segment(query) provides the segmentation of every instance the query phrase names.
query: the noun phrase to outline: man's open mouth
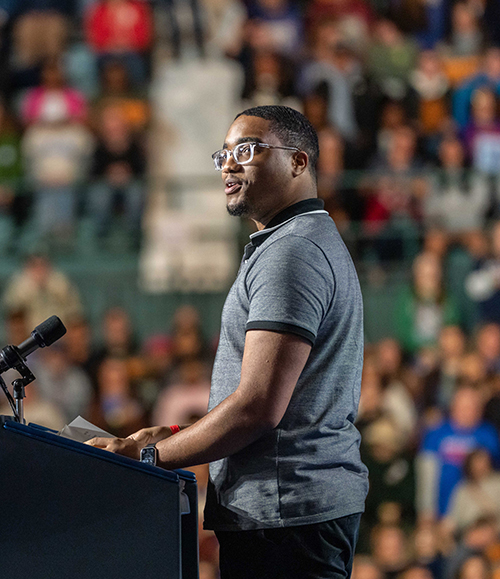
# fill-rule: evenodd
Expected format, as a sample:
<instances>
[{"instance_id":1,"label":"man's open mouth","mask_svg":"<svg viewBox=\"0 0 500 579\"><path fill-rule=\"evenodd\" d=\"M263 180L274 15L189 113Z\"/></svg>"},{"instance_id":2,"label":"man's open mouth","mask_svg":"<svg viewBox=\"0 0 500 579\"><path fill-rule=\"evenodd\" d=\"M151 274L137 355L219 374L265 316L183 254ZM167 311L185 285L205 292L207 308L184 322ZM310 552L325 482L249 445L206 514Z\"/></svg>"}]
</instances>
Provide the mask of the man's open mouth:
<instances>
[{"instance_id":1,"label":"man's open mouth","mask_svg":"<svg viewBox=\"0 0 500 579\"><path fill-rule=\"evenodd\" d=\"M241 181L232 179L228 179L225 183L225 192L228 196L229 195L234 193L240 189L242 185Z\"/></svg>"}]
</instances>

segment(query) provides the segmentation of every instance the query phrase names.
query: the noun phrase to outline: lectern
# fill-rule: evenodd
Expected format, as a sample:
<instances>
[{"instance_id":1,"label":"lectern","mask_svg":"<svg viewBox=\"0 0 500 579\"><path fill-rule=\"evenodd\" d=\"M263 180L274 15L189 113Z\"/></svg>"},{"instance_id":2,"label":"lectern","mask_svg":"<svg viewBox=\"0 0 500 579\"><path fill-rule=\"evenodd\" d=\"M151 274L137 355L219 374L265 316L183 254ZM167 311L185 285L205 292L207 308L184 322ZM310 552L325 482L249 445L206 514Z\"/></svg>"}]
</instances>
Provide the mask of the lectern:
<instances>
[{"instance_id":1,"label":"lectern","mask_svg":"<svg viewBox=\"0 0 500 579\"><path fill-rule=\"evenodd\" d=\"M197 498L196 479L192 473L184 471L168 471L63 438L40 427L4 420L0 427L0 577L12 579L198 579Z\"/></svg>"}]
</instances>

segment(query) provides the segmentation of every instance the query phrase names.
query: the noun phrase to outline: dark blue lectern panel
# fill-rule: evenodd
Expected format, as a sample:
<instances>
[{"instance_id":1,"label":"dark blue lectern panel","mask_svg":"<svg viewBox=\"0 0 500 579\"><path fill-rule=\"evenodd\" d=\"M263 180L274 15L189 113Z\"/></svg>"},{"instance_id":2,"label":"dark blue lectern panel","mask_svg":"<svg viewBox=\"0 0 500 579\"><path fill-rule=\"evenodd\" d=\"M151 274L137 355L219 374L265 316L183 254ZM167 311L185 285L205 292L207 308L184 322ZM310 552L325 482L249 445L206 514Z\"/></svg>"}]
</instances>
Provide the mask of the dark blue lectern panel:
<instances>
[{"instance_id":1,"label":"dark blue lectern panel","mask_svg":"<svg viewBox=\"0 0 500 579\"><path fill-rule=\"evenodd\" d=\"M0 482L2 523L0 527L0 576L12 579L178 579L194 579L197 575L197 565L195 560L192 573L181 573L181 517L179 507L179 475L152 467L25 426L7 422L0 430Z\"/></svg>"}]
</instances>

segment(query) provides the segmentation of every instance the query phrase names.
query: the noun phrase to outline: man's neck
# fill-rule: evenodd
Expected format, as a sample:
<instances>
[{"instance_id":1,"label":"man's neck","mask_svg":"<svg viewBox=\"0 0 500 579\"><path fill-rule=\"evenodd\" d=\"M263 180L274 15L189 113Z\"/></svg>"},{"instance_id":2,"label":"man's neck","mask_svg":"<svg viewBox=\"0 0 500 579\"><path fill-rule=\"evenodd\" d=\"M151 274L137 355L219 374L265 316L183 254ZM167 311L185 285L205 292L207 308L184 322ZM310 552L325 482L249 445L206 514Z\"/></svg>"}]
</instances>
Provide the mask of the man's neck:
<instances>
[{"instance_id":1,"label":"man's neck","mask_svg":"<svg viewBox=\"0 0 500 579\"><path fill-rule=\"evenodd\" d=\"M284 211L302 201L310 199L317 199L317 191L312 191L303 194L303 195L292 198L294 199L289 199L288 202L282 204L267 215L258 219L252 218L256 225L259 231L269 226L270 223L272 223L276 216L280 215Z\"/></svg>"},{"instance_id":2,"label":"man's neck","mask_svg":"<svg viewBox=\"0 0 500 579\"><path fill-rule=\"evenodd\" d=\"M264 230L262 229L273 227L294 216L303 213L313 210L323 209L323 202L316 197L318 196L311 196L293 201L274 212L270 218L265 220L265 222L254 220L259 231Z\"/></svg>"}]
</instances>

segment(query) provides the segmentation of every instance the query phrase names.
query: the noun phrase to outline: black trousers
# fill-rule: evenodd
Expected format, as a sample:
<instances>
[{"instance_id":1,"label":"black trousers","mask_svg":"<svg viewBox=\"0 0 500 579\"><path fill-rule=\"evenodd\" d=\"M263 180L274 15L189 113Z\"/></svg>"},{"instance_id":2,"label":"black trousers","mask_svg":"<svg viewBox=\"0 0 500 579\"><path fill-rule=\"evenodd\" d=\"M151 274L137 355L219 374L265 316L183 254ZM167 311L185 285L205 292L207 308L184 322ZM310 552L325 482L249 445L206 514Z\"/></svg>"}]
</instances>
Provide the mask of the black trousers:
<instances>
[{"instance_id":1,"label":"black trousers","mask_svg":"<svg viewBox=\"0 0 500 579\"><path fill-rule=\"evenodd\" d=\"M250 531L217 531L216 535L220 544L220 563L221 579L348 579L351 574L352 564L358 533L361 514L359 513L317 524Z\"/></svg>"}]
</instances>

